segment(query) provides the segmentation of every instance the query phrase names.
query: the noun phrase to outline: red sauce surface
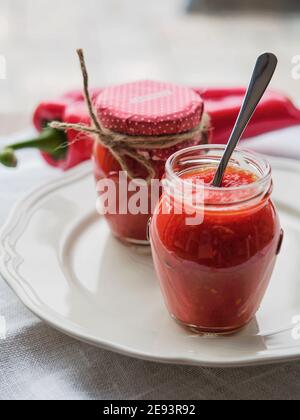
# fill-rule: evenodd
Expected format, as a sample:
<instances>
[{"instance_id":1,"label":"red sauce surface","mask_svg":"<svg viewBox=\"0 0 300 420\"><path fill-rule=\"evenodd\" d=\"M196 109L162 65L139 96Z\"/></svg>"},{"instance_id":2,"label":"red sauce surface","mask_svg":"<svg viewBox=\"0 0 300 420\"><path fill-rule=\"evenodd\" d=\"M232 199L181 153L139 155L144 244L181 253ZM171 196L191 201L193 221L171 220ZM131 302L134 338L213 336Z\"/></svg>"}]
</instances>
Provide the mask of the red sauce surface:
<instances>
[{"instance_id":1,"label":"red sauce surface","mask_svg":"<svg viewBox=\"0 0 300 420\"><path fill-rule=\"evenodd\" d=\"M246 171L235 167L228 167L226 170L223 178L221 188L228 188L237 187L250 184L258 180L258 177L250 171ZM198 181L203 181L204 184L211 185L215 175L216 171L215 167L209 167L186 174L182 176L183 179L193 181L191 182Z\"/></svg>"},{"instance_id":2,"label":"red sauce surface","mask_svg":"<svg viewBox=\"0 0 300 420\"><path fill-rule=\"evenodd\" d=\"M255 316L266 291L273 271L280 234L280 226L276 211L269 197L265 197L262 201L246 208L224 210L211 210L209 206L205 206L203 223L193 226L186 225L186 214L177 215L172 208L170 214L163 214L162 210L167 198L164 194L151 223L151 238L154 261L167 305L170 312L177 320L185 325L192 326L203 332L224 333L234 331L244 326ZM257 178L254 174L234 168L229 168L223 181L224 193L226 188L253 183ZM207 184L211 183L215 172L214 167L184 175L185 180L201 179ZM219 193L219 203L223 194ZM238 194L238 200L240 191L232 194Z\"/></svg>"}]
</instances>

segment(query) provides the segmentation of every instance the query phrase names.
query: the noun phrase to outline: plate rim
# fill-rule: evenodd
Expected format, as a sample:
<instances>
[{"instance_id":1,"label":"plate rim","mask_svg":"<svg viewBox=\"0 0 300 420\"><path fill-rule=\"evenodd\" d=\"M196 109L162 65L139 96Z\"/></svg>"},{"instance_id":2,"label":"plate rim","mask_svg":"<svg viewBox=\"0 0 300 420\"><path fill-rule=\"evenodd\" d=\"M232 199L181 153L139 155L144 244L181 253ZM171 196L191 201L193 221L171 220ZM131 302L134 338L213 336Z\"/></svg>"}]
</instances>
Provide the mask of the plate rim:
<instances>
[{"instance_id":1,"label":"plate rim","mask_svg":"<svg viewBox=\"0 0 300 420\"><path fill-rule=\"evenodd\" d=\"M5 264L5 259L9 254L4 245L5 238L7 237L7 232L11 233L17 230L24 214L38 200L55 190L65 185L76 182L86 176L92 176L92 167L91 162L85 162L58 177L32 190L20 199L12 208L6 221L0 228L0 274L6 283L25 306L29 310L36 316L50 326L64 334L85 343L126 356L148 361L171 364L215 368L223 368L244 367L273 364L291 361L295 361L300 359L300 346L292 349L288 351L284 350L273 350L271 355L266 355L247 357L242 357L238 360L231 360L227 357L219 361L215 361L201 360L201 357L196 359L192 357L173 357L155 356L150 353L140 352L123 345L110 342L95 336L83 333L79 327L68 325L73 323L66 320L64 324L60 320L59 316L55 317L45 309L39 307L20 286L17 281L18 277L17 271L10 273ZM300 174L300 162L293 159L266 156L273 167L277 166ZM22 234L22 231L18 237L18 240ZM23 280L19 276L19 281Z\"/></svg>"}]
</instances>

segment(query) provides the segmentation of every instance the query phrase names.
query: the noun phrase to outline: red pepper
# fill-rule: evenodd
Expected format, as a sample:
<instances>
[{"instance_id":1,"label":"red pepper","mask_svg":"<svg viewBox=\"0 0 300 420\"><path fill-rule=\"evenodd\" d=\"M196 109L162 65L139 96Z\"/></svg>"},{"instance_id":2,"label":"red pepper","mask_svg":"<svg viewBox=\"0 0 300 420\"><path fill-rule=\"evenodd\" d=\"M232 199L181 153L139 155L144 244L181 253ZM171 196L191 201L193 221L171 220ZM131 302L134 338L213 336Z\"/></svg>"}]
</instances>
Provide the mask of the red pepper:
<instances>
[{"instance_id":1,"label":"red pepper","mask_svg":"<svg viewBox=\"0 0 300 420\"><path fill-rule=\"evenodd\" d=\"M60 148L66 153L58 159L50 153L50 154L46 151L42 151L42 155L46 162L52 166L57 167L65 171L91 158L93 146L93 141L92 137L72 130L69 130L65 135L64 143ZM68 123L77 123L90 124L90 120L84 101L76 102L66 106L61 118L58 120ZM59 130L53 130L56 132Z\"/></svg>"},{"instance_id":2,"label":"red pepper","mask_svg":"<svg viewBox=\"0 0 300 420\"><path fill-rule=\"evenodd\" d=\"M79 90L66 93L60 100L54 102L42 103L35 112L33 120L36 128L40 130L50 122L56 120L68 123L77 123L90 124L90 119L84 100L83 92ZM65 143L67 146L67 153L59 159L44 151L42 151L42 155L46 162L52 166L57 167L65 171L91 158L93 144L93 140L90 136L79 133L73 130L69 130L67 134L65 134ZM100 89L94 89L91 97L96 98L102 90Z\"/></svg>"},{"instance_id":3,"label":"red pepper","mask_svg":"<svg viewBox=\"0 0 300 420\"><path fill-rule=\"evenodd\" d=\"M205 104L205 108L211 118L211 123L213 130L211 143L216 144L225 144L228 140L241 107L246 92L245 88L233 88L211 89L199 88L195 90L203 97ZM268 132L289 127L295 125L300 124L300 110L296 108L290 99L279 93L269 90L265 94L258 107L243 136L243 139L253 137Z\"/></svg>"},{"instance_id":4,"label":"red pepper","mask_svg":"<svg viewBox=\"0 0 300 420\"><path fill-rule=\"evenodd\" d=\"M90 124L90 119L85 104L82 91L72 91L55 100L41 103L34 112L33 121L35 127L41 133L36 138L7 146L0 155L0 162L6 166L14 167L18 164L14 152L26 148L36 148L40 150L44 159L52 166L57 167L63 170L67 170L86 160L90 159L93 146L93 139L89 136L70 130L66 134L54 129L48 127L48 123L56 120L68 123L79 123ZM101 90L96 88L92 93L92 97L98 96Z\"/></svg>"},{"instance_id":5,"label":"red pepper","mask_svg":"<svg viewBox=\"0 0 300 420\"><path fill-rule=\"evenodd\" d=\"M55 121L53 120L63 121L64 114L67 108L75 103L84 103L84 98L82 90L75 90L66 93L62 96L54 100L40 103L36 109L33 116L33 123L35 127L38 131L42 131L46 126L50 122ZM93 98L97 97L101 90L102 89L94 89L92 93ZM85 111L84 114L88 114Z\"/></svg>"},{"instance_id":6,"label":"red pepper","mask_svg":"<svg viewBox=\"0 0 300 420\"><path fill-rule=\"evenodd\" d=\"M13 151L25 148L32 147L40 149L45 160L51 165L63 170L67 170L90 158L92 152L93 142L91 137L71 130L66 134L53 129L47 128L47 124L52 121L57 120L69 123L90 123L90 119L87 113L82 92L78 90L67 93L54 101L44 102L39 105L34 114L33 120L35 127L42 133L35 139L8 146L0 155L0 163L9 166L16 166L17 161ZM246 88L194 88L201 95L205 102L206 112L210 113L212 128L211 143L218 144L226 143L230 135L245 95ZM278 129L300 124L300 112L286 96L273 91L268 91L264 96L242 138L247 138ZM96 89L92 92L94 98L99 95L102 89Z\"/></svg>"}]
</instances>

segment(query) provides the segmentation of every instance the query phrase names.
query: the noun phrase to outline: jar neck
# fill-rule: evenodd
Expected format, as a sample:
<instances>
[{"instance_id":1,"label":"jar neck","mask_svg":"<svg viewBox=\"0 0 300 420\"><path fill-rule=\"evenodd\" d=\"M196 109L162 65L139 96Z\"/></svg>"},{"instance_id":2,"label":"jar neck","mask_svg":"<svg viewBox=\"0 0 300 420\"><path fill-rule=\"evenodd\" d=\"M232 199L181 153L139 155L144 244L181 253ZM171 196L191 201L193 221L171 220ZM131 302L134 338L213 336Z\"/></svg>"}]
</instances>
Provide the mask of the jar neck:
<instances>
[{"instance_id":1,"label":"jar neck","mask_svg":"<svg viewBox=\"0 0 300 420\"><path fill-rule=\"evenodd\" d=\"M193 174L197 174L206 169L216 170L225 149L223 146L204 145L185 149L175 154L167 161L166 168L165 193L174 198L176 202L188 202L196 209L203 209L204 205L206 210L217 211L239 211L264 205L265 202L269 200L272 192L273 186L270 166L267 161L258 155L238 148L234 153L229 164L229 167L255 175L254 182L227 188L216 188L204 183L202 179L194 182Z\"/></svg>"}]
</instances>

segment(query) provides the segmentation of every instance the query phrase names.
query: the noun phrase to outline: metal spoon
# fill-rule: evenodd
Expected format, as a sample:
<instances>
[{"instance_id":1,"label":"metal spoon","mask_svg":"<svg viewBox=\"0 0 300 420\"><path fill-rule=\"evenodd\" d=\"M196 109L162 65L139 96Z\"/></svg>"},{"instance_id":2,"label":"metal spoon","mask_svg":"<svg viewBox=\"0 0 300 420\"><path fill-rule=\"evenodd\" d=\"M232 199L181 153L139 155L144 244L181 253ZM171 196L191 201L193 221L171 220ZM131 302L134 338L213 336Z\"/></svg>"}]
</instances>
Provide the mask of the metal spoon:
<instances>
[{"instance_id":1,"label":"metal spoon","mask_svg":"<svg viewBox=\"0 0 300 420\"><path fill-rule=\"evenodd\" d=\"M212 184L216 188L221 186L224 174L231 157L240 139L253 115L273 76L277 66L278 60L274 54L270 53L265 53L258 57L256 65L254 69L251 81L243 104L225 151L218 168Z\"/></svg>"}]
</instances>

